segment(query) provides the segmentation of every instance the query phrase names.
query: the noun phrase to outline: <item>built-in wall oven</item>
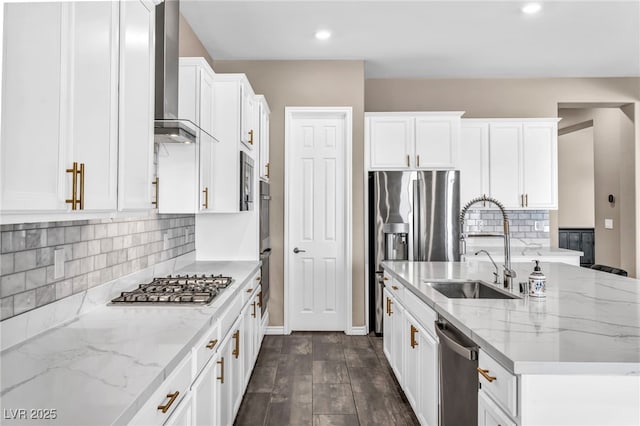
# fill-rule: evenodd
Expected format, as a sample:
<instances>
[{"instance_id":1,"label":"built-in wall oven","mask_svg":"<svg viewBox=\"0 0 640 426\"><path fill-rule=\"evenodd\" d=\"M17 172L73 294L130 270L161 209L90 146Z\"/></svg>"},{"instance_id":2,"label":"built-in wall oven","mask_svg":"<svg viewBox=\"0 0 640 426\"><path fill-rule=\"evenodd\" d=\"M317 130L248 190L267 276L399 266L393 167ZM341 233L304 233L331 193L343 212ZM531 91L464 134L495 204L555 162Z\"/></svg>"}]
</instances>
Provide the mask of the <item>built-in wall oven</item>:
<instances>
[{"instance_id":1,"label":"built-in wall oven","mask_svg":"<svg viewBox=\"0 0 640 426\"><path fill-rule=\"evenodd\" d=\"M261 310L263 318L267 310L268 302L270 293L269 282L269 261L271 252L269 226L269 204L271 199L269 183L260 180L260 195L259 199L260 207L260 259L262 263L261 270L262 299Z\"/></svg>"},{"instance_id":2,"label":"built-in wall oven","mask_svg":"<svg viewBox=\"0 0 640 426\"><path fill-rule=\"evenodd\" d=\"M254 161L246 152L242 151L240 153L240 211L254 210L254 192L253 185Z\"/></svg>"}]
</instances>

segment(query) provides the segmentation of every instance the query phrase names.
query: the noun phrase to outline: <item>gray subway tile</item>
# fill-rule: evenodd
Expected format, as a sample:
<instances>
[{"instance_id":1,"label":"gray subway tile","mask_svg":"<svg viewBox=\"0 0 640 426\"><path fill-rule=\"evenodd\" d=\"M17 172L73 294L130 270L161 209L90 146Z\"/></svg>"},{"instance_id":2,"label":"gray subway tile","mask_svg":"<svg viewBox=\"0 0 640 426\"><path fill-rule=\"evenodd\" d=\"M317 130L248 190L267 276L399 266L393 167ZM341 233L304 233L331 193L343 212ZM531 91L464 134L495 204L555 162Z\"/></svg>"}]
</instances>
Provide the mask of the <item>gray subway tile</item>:
<instances>
[{"instance_id":1,"label":"gray subway tile","mask_svg":"<svg viewBox=\"0 0 640 426\"><path fill-rule=\"evenodd\" d=\"M44 286L35 289L35 301L36 307L42 306L52 302L56 300L55 284L52 284Z\"/></svg>"},{"instance_id":2,"label":"gray subway tile","mask_svg":"<svg viewBox=\"0 0 640 426\"><path fill-rule=\"evenodd\" d=\"M0 320L4 320L13 316L14 316L13 296L11 296L0 299Z\"/></svg>"},{"instance_id":3,"label":"gray subway tile","mask_svg":"<svg viewBox=\"0 0 640 426\"><path fill-rule=\"evenodd\" d=\"M19 314L33 309L36 307L36 303L35 290L31 290L14 295L14 316Z\"/></svg>"},{"instance_id":4,"label":"gray subway tile","mask_svg":"<svg viewBox=\"0 0 640 426\"><path fill-rule=\"evenodd\" d=\"M118 224L116 223L109 223L111 224L107 224L107 237L114 237L118 235Z\"/></svg>"},{"instance_id":5,"label":"gray subway tile","mask_svg":"<svg viewBox=\"0 0 640 426\"><path fill-rule=\"evenodd\" d=\"M67 297L73 294L72 279L65 280L55 283L55 291L56 299L59 300L63 298Z\"/></svg>"},{"instance_id":6,"label":"gray subway tile","mask_svg":"<svg viewBox=\"0 0 640 426\"><path fill-rule=\"evenodd\" d=\"M47 244L47 235L46 230L40 229L32 229L26 231L25 248L27 249L31 249L45 247Z\"/></svg>"},{"instance_id":7,"label":"gray subway tile","mask_svg":"<svg viewBox=\"0 0 640 426\"><path fill-rule=\"evenodd\" d=\"M93 240L95 237L95 230L94 225L84 225L86 226L82 226L80 231L81 233L81 239L82 241L86 241Z\"/></svg>"},{"instance_id":8,"label":"gray subway tile","mask_svg":"<svg viewBox=\"0 0 640 426\"><path fill-rule=\"evenodd\" d=\"M113 249L113 239L111 238L106 238L101 240L100 239L101 249L101 253L107 253L112 251Z\"/></svg>"},{"instance_id":9,"label":"gray subway tile","mask_svg":"<svg viewBox=\"0 0 640 426\"><path fill-rule=\"evenodd\" d=\"M80 241L81 239L80 227L76 226L68 226L70 227L65 227L65 243L69 244L70 243L75 243Z\"/></svg>"},{"instance_id":10,"label":"gray subway tile","mask_svg":"<svg viewBox=\"0 0 640 426\"><path fill-rule=\"evenodd\" d=\"M87 255L91 256L98 255L100 252L101 248L101 244L100 240L92 240L87 242Z\"/></svg>"},{"instance_id":11,"label":"gray subway tile","mask_svg":"<svg viewBox=\"0 0 640 426\"><path fill-rule=\"evenodd\" d=\"M51 228L47 229L47 241L49 246L59 245L64 243L64 228L58 227L56 228Z\"/></svg>"},{"instance_id":12,"label":"gray subway tile","mask_svg":"<svg viewBox=\"0 0 640 426\"><path fill-rule=\"evenodd\" d=\"M94 226L94 237L95 239L99 239L106 238L107 236L107 225L105 224L98 224Z\"/></svg>"},{"instance_id":13,"label":"gray subway tile","mask_svg":"<svg viewBox=\"0 0 640 426\"><path fill-rule=\"evenodd\" d=\"M85 275L80 275L72 279L72 283L73 293L75 294L88 289L88 278L87 274L83 274Z\"/></svg>"},{"instance_id":14,"label":"gray subway tile","mask_svg":"<svg viewBox=\"0 0 640 426\"><path fill-rule=\"evenodd\" d=\"M80 242L73 244L72 250L73 254L73 259L77 259L86 257L88 254L88 243L85 241L81 242Z\"/></svg>"},{"instance_id":15,"label":"gray subway tile","mask_svg":"<svg viewBox=\"0 0 640 426\"><path fill-rule=\"evenodd\" d=\"M100 254L96 256L95 255L94 264L94 268L97 269L101 269L106 267L107 265L107 254Z\"/></svg>"},{"instance_id":16,"label":"gray subway tile","mask_svg":"<svg viewBox=\"0 0 640 426\"><path fill-rule=\"evenodd\" d=\"M47 279L46 272L46 267L30 270L26 272L26 289L28 290L36 288L42 286L46 283Z\"/></svg>"},{"instance_id":17,"label":"gray subway tile","mask_svg":"<svg viewBox=\"0 0 640 426\"><path fill-rule=\"evenodd\" d=\"M0 275L6 275L10 274L14 272L14 254L12 253L0 254Z\"/></svg>"},{"instance_id":18,"label":"gray subway tile","mask_svg":"<svg viewBox=\"0 0 640 426\"><path fill-rule=\"evenodd\" d=\"M36 250L36 267L47 266L53 264L53 251L54 251L53 247L45 247Z\"/></svg>"},{"instance_id":19,"label":"gray subway tile","mask_svg":"<svg viewBox=\"0 0 640 426\"><path fill-rule=\"evenodd\" d=\"M23 251L15 253L14 258L14 268L16 272L32 269L36 267L36 250L29 250L27 251Z\"/></svg>"},{"instance_id":20,"label":"gray subway tile","mask_svg":"<svg viewBox=\"0 0 640 426\"><path fill-rule=\"evenodd\" d=\"M87 275L87 284L89 288L94 287L101 284L101 272L98 270L90 272Z\"/></svg>"},{"instance_id":21,"label":"gray subway tile","mask_svg":"<svg viewBox=\"0 0 640 426\"><path fill-rule=\"evenodd\" d=\"M73 260L65 262L65 277L72 277L76 276L80 274L80 261L78 258L77 260Z\"/></svg>"}]
</instances>

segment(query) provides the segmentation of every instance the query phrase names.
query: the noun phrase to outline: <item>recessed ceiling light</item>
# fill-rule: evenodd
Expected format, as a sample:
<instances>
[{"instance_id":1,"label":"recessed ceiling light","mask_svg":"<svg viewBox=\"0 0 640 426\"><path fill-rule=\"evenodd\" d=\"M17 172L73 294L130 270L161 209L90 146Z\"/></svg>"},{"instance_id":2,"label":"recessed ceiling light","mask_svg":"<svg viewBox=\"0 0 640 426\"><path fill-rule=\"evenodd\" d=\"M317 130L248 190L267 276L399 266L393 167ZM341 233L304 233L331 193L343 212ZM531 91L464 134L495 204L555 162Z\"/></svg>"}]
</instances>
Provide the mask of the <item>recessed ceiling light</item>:
<instances>
[{"instance_id":1,"label":"recessed ceiling light","mask_svg":"<svg viewBox=\"0 0 640 426\"><path fill-rule=\"evenodd\" d=\"M529 3L522 7L522 12L523 12L527 14L534 14L540 11L542 6L538 3Z\"/></svg>"},{"instance_id":2,"label":"recessed ceiling light","mask_svg":"<svg viewBox=\"0 0 640 426\"><path fill-rule=\"evenodd\" d=\"M316 39L321 40L326 40L330 38L331 36L331 32L327 30L320 30L315 33L315 35Z\"/></svg>"}]
</instances>

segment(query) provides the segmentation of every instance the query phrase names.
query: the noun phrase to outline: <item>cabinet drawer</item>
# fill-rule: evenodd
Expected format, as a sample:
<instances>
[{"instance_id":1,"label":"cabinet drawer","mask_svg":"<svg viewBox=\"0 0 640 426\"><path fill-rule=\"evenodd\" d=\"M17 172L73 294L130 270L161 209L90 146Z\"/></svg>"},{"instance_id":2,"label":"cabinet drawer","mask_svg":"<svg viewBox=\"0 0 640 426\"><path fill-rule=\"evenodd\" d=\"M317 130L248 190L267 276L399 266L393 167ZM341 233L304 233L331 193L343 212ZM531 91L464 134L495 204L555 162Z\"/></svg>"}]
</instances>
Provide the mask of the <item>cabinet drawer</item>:
<instances>
[{"instance_id":1,"label":"cabinet drawer","mask_svg":"<svg viewBox=\"0 0 640 426\"><path fill-rule=\"evenodd\" d=\"M385 287L388 288L389 292L399 301L402 301L405 288L398 280L394 278L390 275L385 272L383 279Z\"/></svg>"},{"instance_id":2,"label":"cabinet drawer","mask_svg":"<svg viewBox=\"0 0 640 426\"><path fill-rule=\"evenodd\" d=\"M478 376L481 389L486 392L511 415L517 416L517 378L480 349L479 354L479 369ZM480 373L480 369L484 371L484 375Z\"/></svg>"},{"instance_id":3,"label":"cabinet drawer","mask_svg":"<svg viewBox=\"0 0 640 426\"><path fill-rule=\"evenodd\" d=\"M421 300L409 290L404 290L404 301L405 307L416 319L425 330L435 338L436 338L434 324L437 319L437 313L424 302Z\"/></svg>"},{"instance_id":4,"label":"cabinet drawer","mask_svg":"<svg viewBox=\"0 0 640 426\"><path fill-rule=\"evenodd\" d=\"M244 284L242 292L242 305L244 306L251 297L254 292L260 284L261 278L259 272L258 272Z\"/></svg>"},{"instance_id":5,"label":"cabinet drawer","mask_svg":"<svg viewBox=\"0 0 640 426\"><path fill-rule=\"evenodd\" d=\"M231 327L234 322L240 314L243 304L243 297L240 295L235 295L232 301L229 301L228 306L226 310L219 319L219 326L220 324L219 333L220 339L224 339L225 336Z\"/></svg>"},{"instance_id":6,"label":"cabinet drawer","mask_svg":"<svg viewBox=\"0 0 640 426\"><path fill-rule=\"evenodd\" d=\"M185 358L144 404L130 423L132 425L159 425L165 422L187 394L191 381L192 357L189 353ZM165 406L164 410L159 408Z\"/></svg>"},{"instance_id":7,"label":"cabinet drawer","mask_svg":"<svg viewBox=\"0 0 640 426\"><path fill-rule=\"evenodd\" d=\"M505 412L499 407L487 396L485 392L481 390L478 393L478 426L516 426L516 423L511 420Z\"/></svg>"},{"instance_id":8,"label":"cabinet drawer","mask_svg":"<svg viewBox=\"0 0 640 426\"><path fill-rule=\"evenodd\" d=\"M216 351L218 348L221 341L220 330L220 324L217 320L216 323L206 332L204 336L196 345L193 349L193 372L192 376L194 380L200 373L206 364Z\"/></svg>"}]
</instances>

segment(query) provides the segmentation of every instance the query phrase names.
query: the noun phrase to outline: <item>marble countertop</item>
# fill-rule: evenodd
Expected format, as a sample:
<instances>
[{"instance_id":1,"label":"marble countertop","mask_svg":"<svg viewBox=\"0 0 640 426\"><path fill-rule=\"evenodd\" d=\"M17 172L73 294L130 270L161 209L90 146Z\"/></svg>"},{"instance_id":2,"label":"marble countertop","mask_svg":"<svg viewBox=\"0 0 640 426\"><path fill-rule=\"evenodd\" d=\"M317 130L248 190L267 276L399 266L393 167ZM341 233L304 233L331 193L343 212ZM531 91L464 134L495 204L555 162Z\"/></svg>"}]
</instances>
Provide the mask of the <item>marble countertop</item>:
<instances>
[{"instance_id":1,"label":"marble countertop","mask_svg":"<svg viewBox=\"0 0 640 426\"><path fill-rule=\"evenodd\" d=\"M484 350L515 374L585 374L640 375L640 281L560 263L541 263L542 268L547 278L547 297L541 300L521 296L517 289L519 281L526 281L532 269L529 264L514 264L517 275L512 292L521 299L449 299L426 284L427 280L479 279L490 283L493 269L491 264L484 262L426 262L388 261L383 263L383 268L427 304L478 344Z\"/></svg>"},{"instance_id":2,"label":"marble countertop","mask_svg":"<svg viewBox=\"0 0 640 426\"><path fill-rule=\"evenodd\" d=\"M212 273L232 276L235 282L217 297L211 306L103 306L5 351L0 355L1 367L0 413L10 409L57 409L57 419L40 421L47 424L84 425L126 424L190 350L200 337L215 321L220 309L259 268L259 262L196 262L185 266L174 273ZM15 424L32 424L28 420L17 420ZM11 423L3 418L2 424Z\"/></svg>"},{"instance_id":3,"label":"marble countertop","mask_svg":"<svg viewBox=\"0 0 640 426\"><path fill-rule=\"evenodd\" d=\"M579 257L584 255L584 252L560 248L528 246L511 246L511 255L512 261L524 258L529 259L532 257L539 256L543 258L561 257L574 256ZM477 251L482 249L486 250L496 259L503 259L504 255L504 250L502 245L498 246L492 245L472 245L467 244L467 254L464 255L466 260L473 260L478 258L473 254ZM479 260L488 260L487 256L481 256Z\"/></svg>"}]
</instances>

